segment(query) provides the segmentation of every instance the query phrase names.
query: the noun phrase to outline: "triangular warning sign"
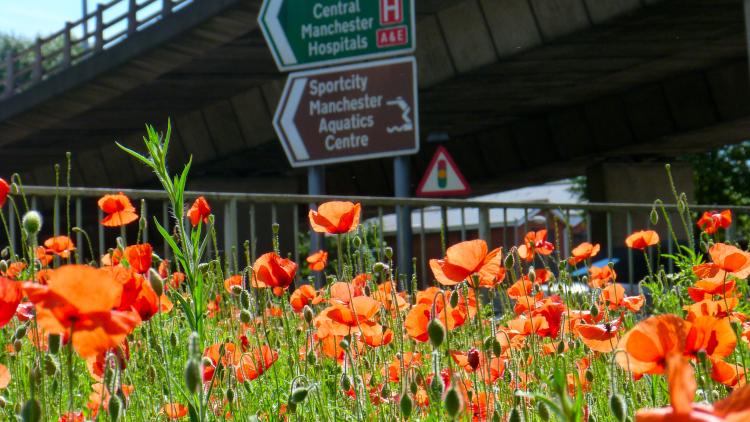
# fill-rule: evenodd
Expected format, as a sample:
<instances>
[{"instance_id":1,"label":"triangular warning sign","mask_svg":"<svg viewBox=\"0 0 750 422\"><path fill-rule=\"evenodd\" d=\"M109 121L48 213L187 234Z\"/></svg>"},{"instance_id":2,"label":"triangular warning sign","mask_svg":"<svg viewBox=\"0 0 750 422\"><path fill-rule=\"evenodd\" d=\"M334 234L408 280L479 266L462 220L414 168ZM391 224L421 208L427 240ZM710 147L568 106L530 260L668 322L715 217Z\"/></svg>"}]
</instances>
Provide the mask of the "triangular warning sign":
<instances>
[{"instance_id":1,"label":"triangular warning sign","mask_svg":"<svg viewBox=\"0 0 750 422\"><path fill-rule=\"evenodd\" d=\"M440 146L435 153L417 189L416 195L421 197L444 196L458 196L470 194L471 190L467 182L450 155L444 147Z\"/></svg>"}]
</instances>

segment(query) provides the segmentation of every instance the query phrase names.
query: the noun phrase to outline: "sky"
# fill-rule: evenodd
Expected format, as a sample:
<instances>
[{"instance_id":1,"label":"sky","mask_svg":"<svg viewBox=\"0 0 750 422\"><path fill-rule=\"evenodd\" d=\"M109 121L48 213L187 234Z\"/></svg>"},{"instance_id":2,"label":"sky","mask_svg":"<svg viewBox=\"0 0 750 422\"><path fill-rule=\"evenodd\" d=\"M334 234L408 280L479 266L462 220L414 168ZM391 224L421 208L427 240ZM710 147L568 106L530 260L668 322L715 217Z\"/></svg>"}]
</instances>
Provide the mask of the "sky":
<instances>
[{"instance_id":1,"label":"sky","mask_svg":"<svg viewBox=\"0 0 750 422\"><path fill-rule=\"evenodd\" d=\"M0 32L18 35L32 39L39 35L43 36L62 29L67 21L75 21L82 16L83 0L0 0ZM108 2L110 0L88 0L89 12L95 10L96 4Z\"/></svg>"}]
</instances>

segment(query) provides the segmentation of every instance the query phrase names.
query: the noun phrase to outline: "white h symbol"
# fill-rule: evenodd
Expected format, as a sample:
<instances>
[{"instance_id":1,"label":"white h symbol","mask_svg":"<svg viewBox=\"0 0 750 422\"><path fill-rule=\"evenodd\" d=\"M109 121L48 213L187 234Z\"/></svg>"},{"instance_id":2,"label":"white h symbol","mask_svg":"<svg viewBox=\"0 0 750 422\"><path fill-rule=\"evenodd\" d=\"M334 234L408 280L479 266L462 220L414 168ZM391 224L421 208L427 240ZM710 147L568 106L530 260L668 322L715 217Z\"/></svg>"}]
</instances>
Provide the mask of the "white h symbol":
<instances>
[{"instance_id":1,"label":"white h symbol","mask_svg":"<svg viewBox=\"0 0 750 422\"><path fill-rule=\"evenodd\" d=\"M401 22L403 18L402 13L402 0L381 0L381 24L388 24L397 23Z\"/></svg>"}]
</instances>

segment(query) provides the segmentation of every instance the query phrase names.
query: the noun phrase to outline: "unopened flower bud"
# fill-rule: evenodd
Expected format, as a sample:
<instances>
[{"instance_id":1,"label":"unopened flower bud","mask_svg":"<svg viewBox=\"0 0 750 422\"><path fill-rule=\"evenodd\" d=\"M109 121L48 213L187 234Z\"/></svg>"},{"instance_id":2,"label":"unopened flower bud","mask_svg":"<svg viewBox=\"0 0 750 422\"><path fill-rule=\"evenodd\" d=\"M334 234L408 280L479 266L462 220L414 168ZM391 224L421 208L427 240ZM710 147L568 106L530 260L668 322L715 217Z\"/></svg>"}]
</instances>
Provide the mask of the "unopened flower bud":
<instances>
[{"instance_id":1,"label":"unopened flower bud","mask_svg":"<svg viewBox=\"0 0 750 422\"><path fill-rule=\"evenodd\" d=\"M45 374L50 377L54 376L57 372L59 368L59 366L56 360L51 356L53 355L46 355L45 358Z\"/></svg>"},{"instance_id":2,"label":"unopened flower bud","mask_svg":"<svg viewBox=\"0 0 750 422\"><path fill-rule=\"evenodd\" d=\"M623 422L626 420L627 412L626 404L622 396L614 392L610 397L609 403L612 414L617 421Z\"/></svg>"},{"instance_id":3,"label":"unopened flower bud","mask_svg":"<svg viewBox=\"0 0 750 422\"><path fill-rule=\"evenodd\" d=\"M455 387L455 383L452 381L451 386L448 390L445 395L444 402L446 412L452 420L455 419L460 412L462 407L462 400L458 392Z\"/></svg>"},{"instance_id":4,"label":"unopened flower bud","mask_svg":"<svg viewBox=\"0 0 750 422\"><path fill-rule=\"evenodd\" d=\"M349 391L351 387L351 379L344 372L341 377L340 382L341 388L345 391Z\"/></svg>"},{"instance_id":5,"label":"unopened flower bud","mask_svg":"<svg viewBox=\"0 0 750 422\"><path fill-rule=\"evenodd\" d=\"M237 296L241 295L241 294L244 289L239 285L232 285L231 288L231 294L235 296Z\"/></svg>"},{"instance_id":6,"label":"unopened flower bud","mask_svg":"<svg viewBox=\"0 0 750 422\"><path fill-rule=\"evenodd\" d=\"M199 345L199 337L196 332L192 332L188 339L188 352L190 357L200 356L201 352Z\"/></svg>"},{"instance_id":7,"label":"unopened flower bud","mask_svg":"<svg viewBox=\"0 0 750 422\"><path fill-rule=\"evenodd\" d=\"M34 397L25 402L21 410L21 418L23 422L39 422L41 419L41 408L38 402Z\"/></svg>"},{"instance_id":8,"label":"unopened flower bud","mask_svg":"<svg viewBox=\"0 0 750 422\"><path fill-rule=\"evenodd\" d=\"M199 361L193 358L189 358L185 368L185 383L187 390L191 393L195 393L197 392L201 382L201 372L200 365Z\"/></svg>"},{"instance_id":9,"label":"unopened flower bud","mask_svg":"<svg viewBox=\"0 0 750 422\"><path fill-rule=\"evenodd\" d=\"M595 304L593 305L592 305L590 309L590 313L593 318L597 318L599 314L599 309L597 305Z\"/></svg>"},{"instance_id":10,"label":"unopened flower bud","mask_svg":"<svg viewBox=\"0 0 750 422\"><path fill-rule=\"evenodd\" d=\"M14 337L16 339L21 339L25 337L27 332L27 325L23 324L18 326L19 327L15 330Z\"/></svg>"},{"instance_id":11,"label":"unopened flower bud","mask_svg":"<svg viewBox=\"0 0 750 422\"><path fill-rule=\"evenodd\" d=\"M279 229L280 227L278 223L273 223L272 226L272 230L273 234L277 234L279 233Z\"/></svg>"},{"instance_id":12,"label":"unopened flower bud","mask_svg":"<svg viewBox=\"0 0 750 422\"><path fill-rule=\"evenodd\" d=\"M404 420L408 420L413 410L413 403L411 399L408 394L404 392L399 400L399 404L402 416Z\"/></svg>"},{"instance_id":13,"label":"unopened flower bud","mask_svg":"<svg viewBox=\"0 0 750 422\"><path fill-rule=\"evenodd\" d=\"M225 394L227 401L231 403L234 402L235 396L235 391L234 389L230 387L231 388L227 388Z\"/></svg>"},{"instance_id":14,"label":"unopened flower bud","mask_svg":"<svg viewBox=\"0 0 750 422\"><path fill-rule=\"evenodd\" d=\"M306 398L308 394L308 389L304 387L296 387L292 392L290 396L290 400L288 401L298 404L303 403Z\"/></svg>"},{"instance_id":15,"label":"unopened flower bud","mask_svg":"<svg viewBox=\"0 0 750 422\"><path fill-rule=\"evenodd\" d=\"M339 346L344 350L349 350L350 345L348 340L344 338L340 341Z\"/></svg>"},{"instance_id":16,"label":"unopened flower bud","mask_svg":"<svg viewBox=\"0 0 750 422\"><path fill-rule=\"evenodd\" d=\"M390 246L384 248L384 251L386 258L391 259L393 256L393 250Z\"/></svg>"},{"instance_id":17,"label":"unopened flower bud","mask_svg":"<svg viewBox=\"0 0 750 422\"><path fill-rule=\"evenodd\" d=\"M309 305L305 305L303 309L303 314L305 321L309 324L313 323L312 322L314 317L314 313L312 309Z\"/></svg>"},{"instance_id":18,"label":"unopened flower bud","mask_svg":"<svg viewBox=\"0 0 750 422\"><path fill-rule=\"evenodd\" d=\"M378 274L382 273L385 268L385 264L381 262L375 262L377 263L373 264L373 272L377 274Z\"/></svg>"},{"instance_id":19,"label":"unopened flower bud","mask_svg":"<svg viewBox=\"0 0 750 422\"><path fill-rule=\"evenodd\" d=\"M442 344L446 335L446 331L444 326L441 321L437 318L432 318L427 327L428 336L432 344L434 349L439 348Z\"/></svg>"},{"instance_id":20,"label":"unopened flower bud","mask_svg":"<svg viewBox=\"0 0 750 422\"><path fill-rule=\"evenodd\" d=\"M24 229L29 235L33 236L37 234L41 230L42 224L42 216L36 211L32 210L27 212L22 219L22 225Z\"/></svg>"},{"instance_id":21,"label":"unopened flower bud","mask_svg":"<svg viewBox=\"0 0 750 422\"><path fill-rule=\"evenodd\" d=\"M0 273L6 273L8 269L8 266L7 261L3 260L0 260Z\"/></svg>"},{"instance_id":22,"label":"unopened flower bud","mask_svg":"<svg viewBox=\"0 0 750 422\"><path fill-rule=\"evenodd\" d=\"M242 309L240 312L240 318L241 322L245 324L249 324L251 322L252 318L251 314L250 313L247 309Z\"/></svg>"},{"instance_id":23,"label":"unopened flower bud","mask_svg":"<svg viewBox=\"0 0 750 422\"><path fill-rule=\"evenodd\" d=\"M13 343L13 349L15 352L16 353L20 353L20 352L22 349L22 341L18 339L15 339Z\"/></svg>"},{"instance_id":24,"label":"unopened flower bud","mask_svg":"<svg viewBox=\"0 0 750 422\"><path fill-rule=\"evenodd\" d=\"M152 267L149 271L149 282L152 288L159 298L163 293L163 281L161 277L157 271Z\"/></svg>"},{"instance_id":25,"label":"unopened flower bud","mask_svg":"<svg viewBox=\"0 0 750 422\"><path fill-rule=\"evenodd\" d=\"M537 404L537 413L541 420L545 421L550 420L550 416L548 407L546 406L544 402L540 401Z\"/></svg>"},{"instance_id":26,"label":"unopened flower bud","mask_svg":"<svg viewBox=\"0 0 750 422\"><path fill-rule=\"evenodd\" d=\"M451 294L449 300L450 305L454 308L457 307L460 299L460 293L456 290L454 290Z\"/></svg>"},{"instance_id":27,"label":"unopened flower bud","mask_svg":"<svg viewBox=\"0 0 750 422\"><path fill-rule=\"evenodd\" d=\"M112 395L109 400L108 407L109 414L111 422L115 422L119 419L122 407L122 403L120 398L116 395Z\"/></svg>"},{"instance_id":28,"label":"unopened flower bud","mask_svg":"<svg viewBox=\"0 0 750 422\"><path fill-rule=\"evenodd\" d=\"M353 246L357 249L360 248L361 244L362 244L362 240L359 236L355 236L352 241Z\"/></svg>"},{"instance_id":29,"label":"unopened flower bud","mask_svg":"<svg viewBox=\"0 0 750 422\"><path fill-rule=\"evenodd\" d=\"M513 267L514 263L514 257L512 253L508 253L504 259L504 267L507 269L509 269Z\"/></svg>"},{"instance_id":30,"label":"unopened flower bud","mask_svg":"<svg viewBox=\"0 0 750 422\"><path fill-rule=\"evenodd\" d=\"M475 370L479 367L480 361L480 357L479 352L476 348L472 348L468 351L467 355L467 359L469 366L473 369L471 370Z\"/></svg>"},{"instance_id":31,"label":"unopened flower bud","mask_svg":"<svg viewBox=\"0 0 750 422\"><path fill-rule=\"evenodd\" d=\"M651 212L650 213L650 221L652 225L657 225L658 221L659 221L659 217L658 213L655 208L652 208Z\"/></svg>"},{"instance_id":32,"label":"unopened flower bud","mask_svg":"<svg viewBox=\"0 0 750 422\"><path fill-rule=\"evenodd\" d=\"M246 289L242 289L240 293L240 304L243 309L248 309L250 308L251 298L249 293Z\"/></svg>"},{"instance_id":33,"label":"unopened flower bud","mask_svg":"<svg viewBox=\"0 0 750 422\"><path fill-rule=\"evenodd\" d=\"M50 354L54 355L58 354L62 344L62 338L60 334L48 334L48 349Z\"/></svg>"},{"instance_id":34,"label":"unopened flower bud","mask_svg":"<svg viewBox=\"0 0 750 422\"><path fill-rule=\"evenodd\" d=\"M536 278L536 274L535 269L533 266L530 266L528 272L528 277L529 279L532 283L535 282Z\"/></svg>"},{"instance_id":35,"label":"unopened flower bud","mask_svg":"<svg viewBox=\"0 0 750 422\"><path fill-rule=\"evenodd\" d=\"M517 408L514 407L511 411L508 417L508 422L522 422L522 418L520 413Z\"/></svg>"},{"instance_id":36,"label":"unopened flower bud","mask_svg":"<svg viewBox=\"0 0 750 422\"><path fill-rule=\"evenodd\" d=\"M436 374L433 378L430 384L430 388L433 393L437 396L441 396L444 390L444 382L439 374Z\"/></svg>"}]
</instances>

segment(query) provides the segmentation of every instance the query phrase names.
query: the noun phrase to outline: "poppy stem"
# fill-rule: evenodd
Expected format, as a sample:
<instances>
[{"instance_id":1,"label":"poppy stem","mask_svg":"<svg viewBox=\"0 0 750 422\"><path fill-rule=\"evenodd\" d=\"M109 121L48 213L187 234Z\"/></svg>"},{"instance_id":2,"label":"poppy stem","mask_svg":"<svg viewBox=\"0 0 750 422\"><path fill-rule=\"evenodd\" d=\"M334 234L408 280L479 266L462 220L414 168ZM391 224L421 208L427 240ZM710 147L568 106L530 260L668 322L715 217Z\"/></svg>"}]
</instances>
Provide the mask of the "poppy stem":
<instances>
[{"instance_id":1,"label":"poppy stem","mask_svg":"<svg viewBox=\"0 0 750 422\"><path fill-rule=\"evenodd\" d=\"M343 281L343 264L342 243L341 234L337 234L337 255L338 271L338 275L339 281Z\"/></svg>"}]
</instances>

